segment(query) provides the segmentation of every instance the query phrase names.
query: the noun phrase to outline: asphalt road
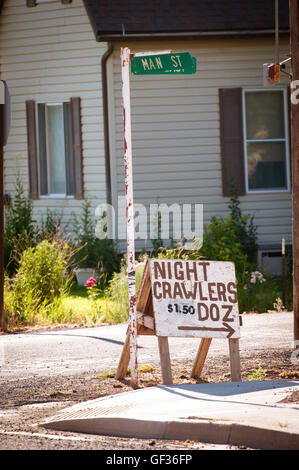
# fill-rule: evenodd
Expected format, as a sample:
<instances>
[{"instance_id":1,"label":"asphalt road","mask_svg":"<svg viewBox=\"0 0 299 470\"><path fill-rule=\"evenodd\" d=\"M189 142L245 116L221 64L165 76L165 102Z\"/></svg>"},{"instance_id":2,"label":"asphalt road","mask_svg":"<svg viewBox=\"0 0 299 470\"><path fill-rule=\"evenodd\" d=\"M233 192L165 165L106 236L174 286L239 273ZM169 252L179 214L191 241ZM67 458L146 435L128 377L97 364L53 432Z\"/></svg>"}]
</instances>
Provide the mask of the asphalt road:
<instances>
[{"instance_id":1,"label":"asphalt road","mask_svg":"<svg viewBox=\"0 0 299 470\"><path fill-rule=\"evenodd\" d=\"M124 438L47 430L41 425L45 419L53 416L62 409L76 403L101 396L107 386L110 393L120 393L124 386L113 389L113 384L104 385L90 379L101 373L117 367L125 339L127 326L123 324L110 326L48 330L35 330L20 334L0 334L0 397L2 404L0 411L0 449L27 450L115 450L146 450L153 452L169 450L185 452L192 450L238 450L235 446L191 441L171 441ZM268 351L277 352L282 361L286 354L291 354L293 343L293 313L244 315L240 343L241 366L248 363L248 356L251 356L251 365L255 367L252 358L267 356ZM194 360L200 340L192 338L169 338L171 363L181 364L184 359L190 366L190 360ZM156 337L142 337L138 339L138 364L149 364L159 368L160 362ZM219 365L223 364L223 356L228 353L228 341L224 339L213 339L208 356ZM105 454L97 454L97 458L102 458L105 464Z\"/></svg>"},{"instance_id":2,"label":"asphalt road","mask_svg":"<svg viewBox=\"0 0 299 470\"><path fill-rule=\"evenodd\" d=\"M81 374L99 374L107 371L112 368L116 369L118 364L126 335L126 324L87 328L76 328L59 330L33 331L20 334L6 334L0 335L0 383L4 384L13 381L37 377L66 376ZM293 313L286 313L260 314L244 315L241 329L240 354L252 351L260 351L270 348L280 349L293 347ZM189 359L195 357L200 340L192 338L169 338L171 360ZM140 336L138 340L138 363L159 366L159 355L156 337ZM228 341L224 339L214 339L208 355L228 354Z\"/></svg>"}]
</instances>

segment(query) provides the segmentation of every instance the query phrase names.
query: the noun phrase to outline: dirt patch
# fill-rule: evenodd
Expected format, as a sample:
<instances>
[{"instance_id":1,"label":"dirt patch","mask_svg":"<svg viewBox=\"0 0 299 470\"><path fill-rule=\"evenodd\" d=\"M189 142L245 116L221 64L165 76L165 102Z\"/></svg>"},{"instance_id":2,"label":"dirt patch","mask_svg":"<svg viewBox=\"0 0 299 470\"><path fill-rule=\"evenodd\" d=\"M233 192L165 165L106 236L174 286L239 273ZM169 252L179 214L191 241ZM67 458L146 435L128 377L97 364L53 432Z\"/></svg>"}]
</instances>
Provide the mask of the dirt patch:
<instances>
[{"instance_id":1,"label":"dirt patch","mask_svg":"<svg viewBox=\"0 0 299 470\"><path fill-rule=\"evenodd\" d=\"M46 418L53 416L62 409L77 403L132 390L129 377L123 380L119 381L112 377L97 378L86 375L64 377L60 376L49 378L31 378L25 381L13 381L0 385L0 449L63 449L124 450L137 449L141 450L166 449L186 450L199 449L216 449L220 446L209 445L196 441L172 441L118 438L74 433L64 433L47 430L40 425ZM299 380L299 367L291 362L291 350L278 351L274 350L265 350L241 356L242 380L246 380L258 370L264 380ZM173 380L175 384L210 382L225 382L230 381L230 367L227 355L215 357L211 356L207 358L201 379L191 379L190 374L192 367L192 360L172 362ZM139 388L154 386L163 384L159 367L144 367L143 372L139 372ZM283 402L299 403L299 392L294 392ZM223 446L227 449L238 449L237 447Z\"/></svg>"},{"instance_id":2,"label":"dirt patch","mask_svg":"<svg viewBox=\"0 0 299 470\"><path fill-rule=\"evenodd\" d=\"M295 391L285 398L286 399L281 400L281 403L298 403L299 405L299 391Z\"/></svg>"}]
</instances>

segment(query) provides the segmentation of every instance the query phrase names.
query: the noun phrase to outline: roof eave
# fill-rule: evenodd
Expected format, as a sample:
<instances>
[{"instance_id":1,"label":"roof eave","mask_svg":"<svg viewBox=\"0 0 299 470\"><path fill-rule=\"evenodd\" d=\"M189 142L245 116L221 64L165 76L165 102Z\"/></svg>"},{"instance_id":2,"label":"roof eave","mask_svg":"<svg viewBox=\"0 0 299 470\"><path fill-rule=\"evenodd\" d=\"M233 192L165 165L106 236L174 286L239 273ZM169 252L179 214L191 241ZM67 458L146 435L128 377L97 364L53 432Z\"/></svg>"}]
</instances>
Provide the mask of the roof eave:
<instances>
[{"instance_id":1,"label":"roof eave","mask_svg":"<svg viewBox=\"0 0 299 470\"><path fill-rule=\"evenodd\" d=\"M96 42L119 41L126 41L155 40L168 40L191 39L191 40L198 39L212 39L235 38L258 37L267 37L275 35L275 29L269 30L249 30L227 31L213 31L191 32L173 32L163 33L159 32L155 33L124 33L126 34L118 33L103 33L97 32L96 37ZM289 35L289 28L284 30L280 30L280 35Z\"/></svg>"}]
</instances>

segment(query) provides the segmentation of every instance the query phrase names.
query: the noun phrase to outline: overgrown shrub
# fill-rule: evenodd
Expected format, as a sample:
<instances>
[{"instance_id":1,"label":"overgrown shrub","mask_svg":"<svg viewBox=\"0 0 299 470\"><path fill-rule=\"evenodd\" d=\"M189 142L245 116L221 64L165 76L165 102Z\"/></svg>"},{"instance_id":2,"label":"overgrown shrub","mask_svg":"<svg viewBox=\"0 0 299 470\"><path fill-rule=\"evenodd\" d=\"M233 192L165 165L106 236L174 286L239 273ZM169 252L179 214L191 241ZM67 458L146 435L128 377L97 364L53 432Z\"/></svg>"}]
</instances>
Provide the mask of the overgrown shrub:
<instances>
[{"instance_id":1,"label":"overgrown shrub","mask_svg":"<svg viewBox=\"0 0 299 470\"><path fill-rule=\"evenodd\" d=\"M57 213L56 211L51 211L51 210L47 208L46 219L42 218L41 225L41 226L38 231L37 237L37 242L41 241L45 239L51 239L56 236L60 234L62 231L61 227L62 219L62 215Z\"/></svg>"},{"instance_id":2,"label":"overgrown shrub","mask_svg":"<svg viewBox=\"0 0 299 470\"><path fill-rule=\"evenodd\" d=\"M259 313L276 310L277 312L277 300L282 297L283 292L282 279L269 273L261 273L258 271L245 271L242 276L239 277L238 284L238 294L239 310L242 314L243 311L252 312L259 312ZM288 277L286 285L286 298L284 307L291 311L292 307L292 279Z\"/></svg>"},{"instance_id":3,"label":"overgrown shrub","mask_svg":"<svg viewBox=\"0 0 299 470\"><path fill-rule=\"evenodd\" d=\"M78 247L80 247L76 255L76 262L78 266L84 268L86 267L97 268L99 272L105 273L107 279L110 279L113 273L119 270L120 263L115 242L107 238L98 239L96 235L96 224L91 215L91 203L85 199L82 206L82 212L80 217L74 216L74 226L75 240ZM105 232L105 222L103 219L104 230ZM103 214L103 218L105 218L105 214Z\"/></svg>"},{"instance_id":4,"label":"overgrown shrub","mask_svg":"<svg viewBox=\"0 0 299 470\"><path fill-rule=\"evenodd\" d=\"M18 267L15 276L11 279L6 281L6 293L8 297L6 304L6 315L10 315L14 320L15 323L32 323L38 314L46 315L56 301L65 293L69 286L70 282L70 278L68 272L69 261L72 256L72 249L69 244L61 240L53 241L44 240L33 247L27 248L20 256Z\"/></svg>"},{"instance_id":5,"label":"overgrown shrub","mask_svg":"<svg viewBox=\"0 0 299 470\"><path fill-rule=\"evenodd\" d=\"M151 253L151 257L156 257L160 259L166 258L167 259L176 259L195 260L203 258L203 256L200 251L200 249L196 249L188 250L180 243L178 243L175 247L171 248L165 247L166 248L160 247L160 248L155 256L155 253Z\"/></svg>"},{"instance_id":6,"label":"overgrown shrub","mask_svg":"<svg viewBox=\"0 0 299 470\"><path fill-rule=\"evenodd\" d=\"M109 288L107 292L107 296L113 301L113 306L110 311L106 316L107 321L113 323L117 323L127 321L128 317L129 304L128 289L128 283L127 270L126 257L124 257L122 261L120 271L115 273L112 278L109 284ZM145 260L139 261L141 262L136 262L135 271L136 293L138 290L140 285L145 264Z\"/></svg>"},{"instance_id":7,"label":"overgrown shrub","mask_svg":"<svg viewBox=\"0 0 299 470\"><path fill-rule=\"evenodd\" d=\"M235 265L237 276L241 275L243 272L250 269L247 256L244 252L242 246L237 238L235 225L232 222L231 216L229 216L225 219L212 217L209 225L205 229L203 237L203 244L200 250L201 255L205 258L210 260L227 261L231 261L235 263Z\"/></svg>"},{"instance_id":8,"label":"overgrown shrub","mask_svg":"<svg viewBox=\"0 0 299 470\"><path fill-rule=\"evenodd\" d=\"M6 208L5 217L4 242L4 265L9 274L13 274L17 268L15 253L22 251L29 247L34 245L35 241L36 229L33 218L32 211L33 208L32 201L29 195L26 195L23 186L21 179L17 177L15 189L15 195L10 205Z\"/></svg>"},{"instance_id":9,"label":"overgrown shrub","mask_svg":"<svg viewBox=\"0 0 299 470\"><path fill-rule=\"evenodd\" d=\"M35 247L31 248L24 251L21 257L15 280L15 286L20 288L24 293L27 289L34 290L37 299L51 301L56 297L65 289L66 285L68 259L70 255L70 247L66 244L60 244L56 241L51 242L44 240Z\"/></svg>"},{"instance_id":10,"label":"overgrown shrub","mask_svg":"<svg viewBox=\"0 0 299 470\"><path fill-rule=\"evenodd\" d=\"M257 228L254 222L254 217L247 214L243 216L240 207L240 202L237 195L233 192L231 197L229 206L231 217L231 222L235 229L235 235L236 239L240 244L242 248L242 252L246 254L247 258L250 263L256 263L257 259L258 240L257 233Z\"/></svg>"}]
</instances>

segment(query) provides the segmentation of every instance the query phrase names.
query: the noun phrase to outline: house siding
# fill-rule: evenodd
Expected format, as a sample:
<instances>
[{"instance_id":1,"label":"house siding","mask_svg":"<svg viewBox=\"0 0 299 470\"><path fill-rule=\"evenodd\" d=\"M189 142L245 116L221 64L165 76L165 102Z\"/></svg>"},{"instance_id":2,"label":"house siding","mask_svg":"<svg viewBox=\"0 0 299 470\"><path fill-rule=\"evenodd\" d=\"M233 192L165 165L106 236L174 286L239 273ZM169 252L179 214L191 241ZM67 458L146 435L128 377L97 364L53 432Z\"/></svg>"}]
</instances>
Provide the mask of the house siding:
<instances>
[{"instance_id":1,"label":"house siding","mask_svg":"<svg viewBox=\"0 0 299 470\"><path fill-rule=\"evenodd\" d=\"M28 177L27 138L25 100L33 100L40 102L56 102L68 100L75 96L81 97L81 113L82 127L84 191L85 197L91 200L94 207L106 199L103 121L101 78L101 57L107 47L106 43L96 43L82 0L73 0L71 4L64 5L59 2L41 4L32 8L27 8L25 0L5 0L0 19L0 78L7 81L11 96L11 130L5 150L4 171L5 191L13 195L17 174L21 177L25 190L29 188ZM79 212L82 202L72 198L42 198L34 202L34 217L39 224L46 214L47 208L63 215L63 225L70 228L72 215Z\"/></svg>"},{"instance_id":2,"label":"house siding","mask_svg":"<svg viewBox=\"0 0 299 470\"><path fill-rule=\"evenodd\" d=\"M206 225L212 216L225 216L229 213L228 204L230 199L222 195L219 100L218 93L219 88L231 87L254 88L263 89L263 63L274 61L274 43L272 39L237 39L232 40L214 40L137 43L128 44L132 52L165 50L188 51L197 58L197 71L196 75L164 76L130 76L131 94L134 200L145 205L152 203L203 203L204 221ZM287 243L291 243L291 192L250 193L240 198L242 212L254 215L254 220L258 228L259 245L280 244L283 236ZM120 50L121 44L116 44L114 53L110 63L110 102L114 104L114 110L110 118L110 139L113 167L113 196L115 204L118 196L124 194L123 141L123 120L121 88ZM288 41L283 39L280 45L280 60L287 58L289 49ZM288 87L287 76L283 76L279 86Z\"/></svg>"},{"instance_id":3,"label":"house siding","mask_svg":"<svg viewBox=\"0 0 299 470\"><path fill-rule=\"evenodd\" d=\"M263 88L262 63L274 61L274 39L211 39L211 40L127 43L133 52L172 49L179 51L188 51L197 58L197 74L189 76L131 76L132 131L133 151L134 199L137 203L203 203L205 224L214 216L226 216L229 212L228 205L229 199L222 196L219 105L218 89L226 87ZM106 201L105 161L104 154L104 131L101 80L101 58L107 47L107 43L96 43L82 0L73 0L71 4L63 5L59 2L41 4L33 8L27 8L25 0L5 0L0 19L0 78L7 81L11 94L12 124L8 142L5 148L4 175L6 192L13 194L17 174L21 176L25 189L29 189L25 101L63 101L75 96L81 96L84 191L85 196L92 201L93 207ZM248 194L240 198L242 212L253 214L258 228L259 244L279 244L282 236L291 243L291 193L269 192L271 193ZM121 92L120 43L115 43L113 56L107 62L108 86L109 125L113 203L117 208L117 197L124 194L123 141L123 117ZM72 212L79 213L82 201L63 198L42 198L34 202L34 216L39 223L48 209L63 214L63 224L71 229ZM281 61L288 56L289 48L288 40L281 38L280 45ZM281 85L288 86L288 78L283 76ZM145 246L138 242L139 249Z\"/></svg>"}]
</instances>

